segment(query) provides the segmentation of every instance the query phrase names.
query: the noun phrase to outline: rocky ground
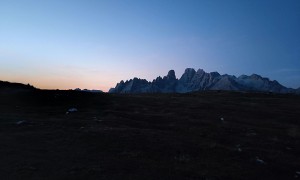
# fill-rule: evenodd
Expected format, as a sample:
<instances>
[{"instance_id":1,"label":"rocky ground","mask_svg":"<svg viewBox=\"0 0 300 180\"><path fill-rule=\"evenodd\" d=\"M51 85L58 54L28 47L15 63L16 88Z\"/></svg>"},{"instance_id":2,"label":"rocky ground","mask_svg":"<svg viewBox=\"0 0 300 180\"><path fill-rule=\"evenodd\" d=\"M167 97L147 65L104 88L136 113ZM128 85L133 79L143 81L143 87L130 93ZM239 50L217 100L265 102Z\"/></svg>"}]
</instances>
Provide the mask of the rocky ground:
<instances>
[{"instance_id":1,"label":"rocky ground","mask_svg":"<svg viewBox=\"0 0 300 180\"><path fill-rule=\"evenodd\" d=\"M229 179L300 179L300 96L253 93L210 92L184 94L161 94L127 95L99 94L71 91L36 91L10 94L0 93L0 179L106 179L110 180L115 179L144 179L202 179L206 180Z\"/></svg>"}]
</instances>

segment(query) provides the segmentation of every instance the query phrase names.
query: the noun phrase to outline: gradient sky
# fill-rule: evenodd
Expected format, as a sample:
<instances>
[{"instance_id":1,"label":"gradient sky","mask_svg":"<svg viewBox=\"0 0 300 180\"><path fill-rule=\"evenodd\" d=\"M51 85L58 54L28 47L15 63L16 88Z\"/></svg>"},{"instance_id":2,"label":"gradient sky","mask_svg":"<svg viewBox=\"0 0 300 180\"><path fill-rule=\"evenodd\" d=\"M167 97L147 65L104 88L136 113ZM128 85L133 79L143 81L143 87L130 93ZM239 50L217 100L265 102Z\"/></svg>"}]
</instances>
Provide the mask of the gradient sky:
<instances>
[{"instance_id":1,"label":"gradient sky","mask_svg":"<svg viewBox=\"0 0 300 180\"><path fill-rule=\"evenodd\" d=\"M187 67L201 68L208 72L217 71L222 74L229 74L236 75L256 73L274 80L275 79L287 87L300 87L300 0L295 0L0 0L0 80L28 83L40 88L55 89L85 88L107 90L121 80L136 77L152 80L158 76L165 76L170 69L174 69L178 78Z\"/></svg>"}]
</instances>

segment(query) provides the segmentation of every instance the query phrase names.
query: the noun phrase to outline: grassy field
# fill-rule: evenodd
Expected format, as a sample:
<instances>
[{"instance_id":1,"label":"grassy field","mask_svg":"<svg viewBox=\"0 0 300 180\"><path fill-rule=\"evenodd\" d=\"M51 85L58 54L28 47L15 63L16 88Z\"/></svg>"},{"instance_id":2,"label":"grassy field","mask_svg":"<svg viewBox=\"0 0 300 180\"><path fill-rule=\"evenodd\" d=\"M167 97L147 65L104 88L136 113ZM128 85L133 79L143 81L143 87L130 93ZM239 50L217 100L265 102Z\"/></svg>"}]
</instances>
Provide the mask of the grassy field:
<instances>
[{"instance_id":1,"label":"grassy field","mask_svg":"<svg viewBox=\"0 0 300 180\"><path fill-rule=\"evenodd\" d=\"M158 94L128 95L96 94L72 91L36 91L30 92L7 94L0 94L0 175L1 179L32 179L36 180L47 179L116 179L129 180L168 179L172 180L193 179L213 180L226 179L300 179L300 96L253 93L208 92L185 94ZM65 113L71 108L77 108L78 112Z\"/></svg>"}]
</instances>

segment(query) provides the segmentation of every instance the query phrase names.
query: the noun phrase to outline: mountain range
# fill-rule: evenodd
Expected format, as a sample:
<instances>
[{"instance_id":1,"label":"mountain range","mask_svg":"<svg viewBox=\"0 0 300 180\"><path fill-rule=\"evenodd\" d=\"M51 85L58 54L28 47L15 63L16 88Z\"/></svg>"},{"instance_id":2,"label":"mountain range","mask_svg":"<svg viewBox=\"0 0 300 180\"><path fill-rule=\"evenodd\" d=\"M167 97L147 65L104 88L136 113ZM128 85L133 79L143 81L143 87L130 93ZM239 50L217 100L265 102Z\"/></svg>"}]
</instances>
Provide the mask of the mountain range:
<instances>
[{"instance_id":1,"label":"mountain range","mask_svg":"<svg viewBox=\"0 0 300 180\"><path fill-rule=\"evenodd\" d=\"M243 91L247 91L281 93L295 93L300 94L300 88L296 89L289 88L285 87L275 80L273 82L269 79L256 74L253 74L249 76L245 75L242 75L238 77L231 75L226 74L222 75L217 72L212 72L208 73L201 69L196 70L192 68L187 68L181 77L182 78L177 79L174 70L170 70L167 75L163 77L158 77L151 82L144 79L135 78L125 81L127 82L122 81L115 86L117 87L109 89L109 93L184 93L196 91L211 90Z\"/></svg>"}]
</instances>

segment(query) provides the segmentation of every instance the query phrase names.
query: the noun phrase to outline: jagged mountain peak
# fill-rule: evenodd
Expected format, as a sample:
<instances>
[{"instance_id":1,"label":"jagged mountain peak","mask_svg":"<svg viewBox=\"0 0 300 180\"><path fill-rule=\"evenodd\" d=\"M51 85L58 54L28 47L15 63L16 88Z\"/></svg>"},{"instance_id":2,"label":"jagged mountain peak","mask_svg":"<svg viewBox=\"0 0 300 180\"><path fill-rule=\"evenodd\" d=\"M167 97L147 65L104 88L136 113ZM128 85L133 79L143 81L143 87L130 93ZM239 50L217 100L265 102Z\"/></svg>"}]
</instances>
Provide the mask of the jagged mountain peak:
<instances>
[{"instance_id":1,"label":"jagged mountain peak","mask_svg":"<svg viewBox=\"0 0 300 180\"><path fill-rule=\"evenodd\" d=\"M161 76L158 76L157 78L152 81L159 81L163 79Z\"/></svg>"},{"instance_id":2,"label":"jagged mountain peak","mask_svg":"<svg viewBox=\"0 0 300 180\"><path fill-rule=\"evenodd\" d=\"M258 80L259 79L263 79L262 76L261 76L257 74L253 74L249 77L252 79Z\"/></svg>"},{"instance_id":3,"label":"jagged mountain peak","mask_svg":"<svg viewBox=\"0 0 300 180\"><path fill-rule=\"evenodd\" d=\"M167 75L166 77L171 80L175 80L176 78L175 71L174 70L170 70Z\"/></svg>"},{"instance_id":4,"label":"jagged mountain peak","mask_svg":"<svg viewBox=\"0 0 300 180\"><path fill-rule=\"evenodd\" d=\"M192 72L192 74L196 73L195 69L191 68L186 68L184 73L191 74Z\"/></svg>"},{"instance_id":5,"label":"jagged mountain peak","mask_svg":"<svg viewBox=\"0 0 300 180\"><path fill-rule=\"evenodd\" d=\"M196 73L196 71L192 68L186 68L185 71L182 76L181 75L180 81L187 82L191 81L194 76Z\"/></svg>"},{"instance_id":6,"label":"jagged mountain peak","mask_svg":"<svg viewBox=\"0 0 300 180\"><path fill-rule=\"evenodd\" d=\"M199 68L197 71L197 73L205 73L205 71L204 70Z\"/></svg>"},{"instance_id":7,"label":"jagged mountain peak","mask_svg":"<svg viewBox=\"0 0 300 180\"><path fill-rule=\"evenodd\" d=\"M210 72L209 74L213 77L217 77L221 75L217 72Z\"/></svg>"}]
</instances>

